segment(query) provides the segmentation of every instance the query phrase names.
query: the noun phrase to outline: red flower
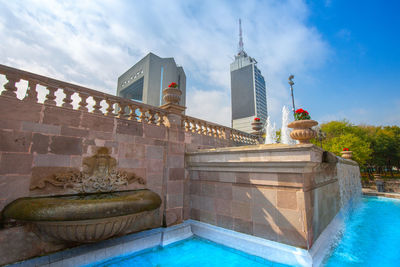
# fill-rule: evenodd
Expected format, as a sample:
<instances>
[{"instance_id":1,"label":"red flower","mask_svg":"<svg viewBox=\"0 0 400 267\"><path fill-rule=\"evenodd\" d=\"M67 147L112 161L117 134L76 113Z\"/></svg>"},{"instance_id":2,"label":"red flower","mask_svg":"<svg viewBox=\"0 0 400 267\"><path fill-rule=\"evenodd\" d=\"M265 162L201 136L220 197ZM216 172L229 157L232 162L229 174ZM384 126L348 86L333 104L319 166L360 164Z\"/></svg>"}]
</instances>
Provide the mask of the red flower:
<instances>
[{"instance_id":1,"label":"red flower","mask_svg":"<svg viewBox=\"0 0 400 267\"><path fill-rule=\"evenodd\" d=\"M260 118L256 117L255 119L254 117L254 121L260 121Z\"/></svg>"},{"instance_id":2,"label":"red flower","mask_svg":"<svg viewBox=\"0 0 400 267\"><path fill-rule=\"evenodd\" d=\"M343 151L349 151L349 148L345 148L347 147L343 148Z\"/></svg>"},{"instance_id":3,"label":"red flower","mask_svg":"<svg viewBox=\"0 0 400 267\"><path fill-rule=\"evenodd\" d=\"M168 87L172 88L176 88L178 85L174 82L172 82Z\"/></svg>"}]
</instances>

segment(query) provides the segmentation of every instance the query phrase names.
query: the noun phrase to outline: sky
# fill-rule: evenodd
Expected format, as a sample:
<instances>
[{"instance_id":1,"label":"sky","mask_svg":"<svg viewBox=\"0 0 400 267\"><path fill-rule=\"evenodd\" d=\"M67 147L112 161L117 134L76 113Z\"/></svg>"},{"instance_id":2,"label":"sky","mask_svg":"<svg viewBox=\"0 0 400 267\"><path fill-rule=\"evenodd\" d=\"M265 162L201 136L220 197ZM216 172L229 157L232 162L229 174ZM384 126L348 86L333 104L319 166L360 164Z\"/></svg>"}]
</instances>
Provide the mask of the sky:
<instances>
[{"instance_id":1,"label":"sky","mask_svg":"<svg viewBox=\"0 0 400 267\"><path fill-rule=\"evenodd\" d=\"M334 120L347 120L355 124L386 125L400 125L400 39L399 35L400 17L397 13L400 9L400 0L376 0L354 1L336 0L304 1L298 0L256 1L170 0L166 1L76 0L56 1L52 0L24 1L0 0L0 64L6 65L84 86L115 95L118 77L151 51L161 57L174 57L176 62L185 69L187 84L187 115L229 126L231 122L230 77L229 66L238 50L238 19L242 20L244 50L258 61L258 67L266 79L268 111L272 122L281 123L281 109L285 105L292 109L289 86L286 80L290 74L294 74L294 94L296 107L308 110L312 118L322 123Z\"/></svg>"}]
</instances>

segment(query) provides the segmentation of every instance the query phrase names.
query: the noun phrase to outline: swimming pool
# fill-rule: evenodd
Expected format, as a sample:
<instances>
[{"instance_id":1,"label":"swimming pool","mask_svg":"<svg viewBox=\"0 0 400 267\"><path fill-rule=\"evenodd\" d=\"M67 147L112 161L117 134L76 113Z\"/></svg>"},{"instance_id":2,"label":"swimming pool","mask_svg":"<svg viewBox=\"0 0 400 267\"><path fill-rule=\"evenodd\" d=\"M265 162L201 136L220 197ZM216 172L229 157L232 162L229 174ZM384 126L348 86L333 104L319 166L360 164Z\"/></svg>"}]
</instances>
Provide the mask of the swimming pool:
<instances>
[{"instance_id":1,"label":"swimming pool","mask_svg":"<svg viewBox=\"0 0 400 267\"><path fill-rule=\"evenodd\" d=\"M329 255L325 260L323 265L328 267L335 266L399 266L400 256L400 200L377 197L363 197L348 214L345 221L345 226L338 235ZM87 265L91 267L98 266L250 266L254 267L261 266L289 266L270 261L235 250L198 237L194 237L163 247L157 247Z\"/></svg>"}]
</instances>

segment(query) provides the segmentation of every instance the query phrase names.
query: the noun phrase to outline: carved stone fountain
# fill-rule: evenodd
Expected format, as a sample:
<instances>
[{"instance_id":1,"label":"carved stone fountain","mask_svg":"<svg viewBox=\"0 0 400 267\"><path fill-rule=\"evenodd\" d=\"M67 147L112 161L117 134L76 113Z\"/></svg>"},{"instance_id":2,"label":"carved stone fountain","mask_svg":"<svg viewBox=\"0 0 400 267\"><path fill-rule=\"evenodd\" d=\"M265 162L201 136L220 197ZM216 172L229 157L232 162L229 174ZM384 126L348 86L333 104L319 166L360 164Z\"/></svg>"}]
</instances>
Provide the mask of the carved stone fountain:
<instances>
[{"instance_id":1,"label":"carved stone fountain","mask_svg":"<svg viewBox=\"0 0 400 267\"><path fill-rule=\"evenodd\" d=\"M32 224L38 233L54 240L74 242L95 242L123 233L129 229L138 230L152 228L152 218L156 215L161 204L161 198L155 193L147 189L124 191L119 191L122 187L134 182L145 185L145 180L132 173L123 172L116 169L116 160L110 156L107 148L103 147L99 149L95 155L84 159L82 171L71 171L63 173L58 173L46 178L31 186L31 189L43 188L50 184L59 187L67 188L78 194L52 196L32 197L20 198L10 203L3 211L3 217L7 220L15 220ZM135 228L135 223L141 224Z\"/></svg>"}]
</instances>

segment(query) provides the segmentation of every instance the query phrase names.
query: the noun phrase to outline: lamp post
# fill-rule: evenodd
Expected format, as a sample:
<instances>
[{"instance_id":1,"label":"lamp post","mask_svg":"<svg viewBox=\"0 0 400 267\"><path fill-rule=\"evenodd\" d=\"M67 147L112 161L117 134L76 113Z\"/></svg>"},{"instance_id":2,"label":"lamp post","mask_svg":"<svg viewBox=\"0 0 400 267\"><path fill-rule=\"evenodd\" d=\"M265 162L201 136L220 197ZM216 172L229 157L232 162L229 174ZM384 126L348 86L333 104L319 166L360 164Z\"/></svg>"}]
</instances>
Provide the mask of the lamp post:
<instances>
[{"instance_id":1,"label":"lamp post","mask_svg":"<svg viewBox=\"0 0 400 267\"><path fill-rule=\"evenodd\" d=\"M317 136L317 137L320 142L320 146L322 149L322 142L326 137L326 133L322 131L320 127L318 127Z\"/></svg>"},{"instance_id":2,"label":"lamp post","mask_svg":"<svg viewBox=\"0 0 400 267\"><path fill-rule=\"evenodd\" d=\"M294 99L293 88L294 82L292 80L294 79L294 75L290 75L288 79L289 80L288 84L289 83L291 91L292 102L293 110L293 115L295 115L295 108ZM294 117L295 119L295 116Z\"/></svg>"}]
</instances>

